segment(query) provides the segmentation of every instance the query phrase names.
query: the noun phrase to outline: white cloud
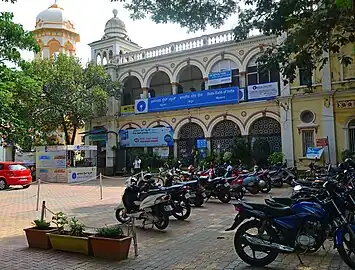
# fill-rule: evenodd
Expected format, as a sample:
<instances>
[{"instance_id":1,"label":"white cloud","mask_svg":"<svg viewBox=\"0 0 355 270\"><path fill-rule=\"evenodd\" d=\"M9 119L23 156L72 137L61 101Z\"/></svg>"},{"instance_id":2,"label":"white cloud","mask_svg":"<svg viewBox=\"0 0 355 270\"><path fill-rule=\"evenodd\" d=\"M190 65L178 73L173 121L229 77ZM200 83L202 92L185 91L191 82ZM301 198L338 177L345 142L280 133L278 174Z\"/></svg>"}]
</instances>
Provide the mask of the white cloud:
<instances>
[{"instance_id":1,"label":"white cloud","mask_svg":"<svg viewBox=\"0 0 355 270\"><path fill-rule=\"evenodd\" d=\"M81 41L77 46L77 55L85 62L91 57L90 48L87 44L100 39L103 35L105 24L113 15L111 11L115 8L118 9L118 17L125 22L128 33L132 41L145 48L166 44L172 42L190 38L196 36L232 29L236 21L236 15L229 19L221 29L208 28L205 32L200 32L187 34L187 30L175 24L156 24L148 19L137 21L132 21L129 17L129 12L123 9L122 4L115 2L113 3L109 0L59 0L58 4L63 7L67 16L74 22L76 30L81 35ZM17 4L0 3L0 10L14 12L15 21L22 24L26 30L34 30L36 16L43 10L47 8L54 3L54 0L18 0ZM32 53L24 52L23 57L28 60L32 58Z\"/></svg>"}]
</instances>

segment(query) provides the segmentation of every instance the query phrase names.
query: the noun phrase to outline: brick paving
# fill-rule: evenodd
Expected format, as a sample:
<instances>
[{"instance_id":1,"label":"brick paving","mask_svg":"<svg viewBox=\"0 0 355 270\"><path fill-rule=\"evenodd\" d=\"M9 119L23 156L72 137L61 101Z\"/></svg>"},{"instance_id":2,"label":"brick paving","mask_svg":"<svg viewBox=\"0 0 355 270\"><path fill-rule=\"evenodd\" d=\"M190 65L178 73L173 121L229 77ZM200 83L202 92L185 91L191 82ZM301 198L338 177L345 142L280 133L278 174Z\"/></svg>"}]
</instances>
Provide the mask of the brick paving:
<instances>
[{"instance_id":1,"label":"brick paving","mask_svg":"<svg viewBox=\"0 0 355 270\"><path fill-rule=\"evenodd\" d=\"M225 232L224 230L231 225L234 218L233 206L212 200L200 208L193 208L190 218L186 221L178 221L172 218L168 228L163 232L149 228L143 230L139 221L137 225L139 256L134 258L133 244L131 248L129 259L123 262L112 262L75 254L55 251L46 251L27 248L26 240L22 230L26 227L30 227L31 221L39 217L40 213L36 211L36 200L37 186L33 185L28 189L16 189L0 192L0 269L59 269L132 269L136 270L163 269L253 269L241 261L235 253L233 245L234 232ZM71 216L75 215L89 227L98 227L108 224L115 224L114 209L116 202L120 200L124 187L124 179L110 180L104 179L103 200L100 200L100 194L97 182L91 182L81 186L70 186L63 184L41 184L40 197L41 201L45 200L48 208L55 212L61 211ZM302 256L303 266L295 255L280 255L277 259L268 269L296 269L300 270L349 269L332 248L331 241L325 245L325 249L311 255ZM285 189L273 189L274 196L288 194L289 190ZM247 196L246 200L263 201L263 195ZM50 219L50 213L46 219Z\"/></svg>"}]
</instances>

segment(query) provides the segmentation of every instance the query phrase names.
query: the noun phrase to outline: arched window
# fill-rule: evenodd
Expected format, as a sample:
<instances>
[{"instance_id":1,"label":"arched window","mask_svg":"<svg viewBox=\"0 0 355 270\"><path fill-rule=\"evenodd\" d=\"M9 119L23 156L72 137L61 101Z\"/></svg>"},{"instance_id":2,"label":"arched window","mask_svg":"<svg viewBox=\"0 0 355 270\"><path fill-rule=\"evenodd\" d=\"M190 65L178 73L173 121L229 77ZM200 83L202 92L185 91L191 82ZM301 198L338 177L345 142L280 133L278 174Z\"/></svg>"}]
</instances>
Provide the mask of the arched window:
<instances>
[{"instance_id":1,"label":"arched window","mask_svg":"<svg viewBox=\"0 0 355 270\"><path fill-rule=\"evenodd\" d=\"M212 73L230 70L232 71L232 81L233 82L224 84L211 86L208 88L212 89L225 88L234 86L238 86L238 88L240 84L239 73L239 69L236 64L236 63L231 60L227 59L217 62L213 67L212 66L211 73Z\"/></svg>"},{"instance_id":2,"label":"arched window","mask_svg":"<svg viewBox=\"0 0 355 270\"><path fill-rule=\"evenodd\" d=\"M279 72L275 70L276 71L264 70L261 66L256 63L256 61L259 55L256 55L249 61L247 69L247 84L250 85L254 85L267 83L274 82L279 82L280 80Z\"/></svg>"},{"instance_id":3,"label":"arched window","mask_svg":"<svg viewBox=\"0 0 355 270\"><path fill-rule=\"evenodd\" d=\"M353 119L348 125L348 132L349 144L349 148L350 150L355 152L355 119Z\"/></svg>"}]
</instances>

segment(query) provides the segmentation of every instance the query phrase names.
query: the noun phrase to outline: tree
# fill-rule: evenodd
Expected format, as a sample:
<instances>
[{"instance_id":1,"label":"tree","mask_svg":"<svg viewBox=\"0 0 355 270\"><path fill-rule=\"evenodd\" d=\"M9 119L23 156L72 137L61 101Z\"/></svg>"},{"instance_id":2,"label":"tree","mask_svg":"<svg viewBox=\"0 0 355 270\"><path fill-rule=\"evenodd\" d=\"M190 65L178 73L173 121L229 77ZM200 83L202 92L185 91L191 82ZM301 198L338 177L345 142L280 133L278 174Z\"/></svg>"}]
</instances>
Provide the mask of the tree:
<instances>
[{"instance_id":1,"label":"tree","mask_svg":"<svg viewBox=\"0 0 355 270\"><path fill-rule=\"evenodd\" d=\"M47 133L59 130L63 131L65 135L65 142L68 146L74 144L76 133L85 123L95 117L105 115L107 98L109 96L115 95L119 89L119 84L116 82L112 82L110 77L104 70L102 66L98 66L90 63L87 68L83 68L79 59L73 56L68 56L64 54L60 54L50 59L38 60L34 61L27 67L25 71L29 76L33 76L39 80L43 86L39 101L36 110L33 111L32 115L40 125L43 131Z\"/></svg>"},{"instance_id":2,"label":"tree","mask_svg":"<svg viewBox=\"0 0 355 270\"><path fill-rule=\"evenodd\" d=\"M263 55L257 61L266 68L282 71L287 79L285 83L294 81L297 68L303 68L312 73L315 68L324 66L329 59L323 52L339 53L342 46L355 42L355 0L255 0L244 0L194 1L160 0L132 0L125 3L125 8L129 10L133 19L140 19L150 15L152 20L157 23L165 23L170 22L179 24L183 27L187 27L190 31L205 30L208 24L218 29L230 15L237 13L239 19L238 25L234 30L236 41L245 40L253 29L257 29L263 34L280 36L284 33L288 33L282 45L270 47L265 47ZM345 55L339 55L340 60L346 65L351 64L352 58Z\"/></svg>"},{"instance_id":3,"label":"tree","mask_svg":"<svg viewBox=\"0 0 355 270\"><path fill-rule=\"evenodd\" d=\"M22 26L13 22L13 13L3 12L0 15L0 138L0 143L4 140L11 143L18 142L24 142L29 134L29 128L32 120L28 113L27 106L30 102L25 102L32 98L38 88L36 81L24 74L21 69L26 63L22 60L20 50L27 50L35 52L39 52L39 47L36 41L30 32L25 31ZM14 66L14 68L7 67L8 64Z\"/></svg>"}]
</instances>

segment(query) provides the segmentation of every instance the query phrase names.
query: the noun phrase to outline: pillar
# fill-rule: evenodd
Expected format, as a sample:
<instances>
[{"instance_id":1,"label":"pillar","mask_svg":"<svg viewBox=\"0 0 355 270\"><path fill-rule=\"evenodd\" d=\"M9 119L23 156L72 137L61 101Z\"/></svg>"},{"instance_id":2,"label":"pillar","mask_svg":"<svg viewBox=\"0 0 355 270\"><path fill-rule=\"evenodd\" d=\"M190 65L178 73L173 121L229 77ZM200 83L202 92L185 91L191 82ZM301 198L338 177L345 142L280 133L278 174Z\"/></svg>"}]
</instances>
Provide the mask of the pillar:
<instances>
[{"instance_id":1,"label":"pillar","mask_svg":"<svg viewBox=\"0 0 355 270\"><path fill-rule=\"evenodd\" d=\"M212 155L211 140L211 138L206 138L207 144L207 152L208 156Z\"/></svg>"},{"instance_id":2,"label":"pillar","mask_svg":"<svg viewBox=\"0 0 355 270\"><path fill-rule=\"evenodd\" d=\"M143 98L148 98L148 87L144 87L142 88Z\"/></svg>"},{"instance_id":3,"label":"pillar","mask_svg":"<svg viewBox=\"0 0 355 270\"><path fill-rule=\"evenodd\" d=\"M115 160L117 145L117 137L115 127L115 121L113 120L109 120L107 128L110 132L108 134L106 145L106 165L105 174L108 175L115 175Z\"/></svg>"},{"instance_id":4,"label":"pillar","mask_svg":"<svg viewBox=\"0 0 355 270\"><path fill-rule=\"evenodd\" d=\"M209 88L208 81L208 77L206 77L204 78L205 84L205 90L208 90Z\"/></svg>"},{"instance_id":5,"label":"pillar","mask_svg":"<svg viewBox=\"0 0 355 270\"><path fill-rule=\"evenodd\" d=\"M246 80L246 73L248 72L244 71L242 71L238 74L240 74L239 79L240 84L240 88L245 88L247 87Z\"/></svg>"},{"instance_id":6,"label":"pillar","mask_svg":"<svg viewBox=\"0 0 355 270\"><path fill-rule=\"evenodd\" d=\"M177 159L178 157L178 140L176 139L174 139L174 158Z\"/></svg>"},{"instance_id":7,"label":"pillar","mask_svg":"<svg viewBox=\"0 0 355 270\"><path fill-rule=\"evenodd\" d=\"M171 83L172 89L172 93L173 95L177 94L178 90L178 83L177 82L173 82Z\"/></svg>"},{"instance_id":8,"label":"pillar","mask_svg":"<svg viewBox=\"0 0 355 270\"><path fill-rule=\"evenodd\" d=\"M284 155L284 160L287 162L288 166L295 166L294 154L294 150L293 145L294 147L293 138L293 131L292 108L292 99L286 98L288 99L280 99L279 103L280 105L280 119L281 133L282 147L282 151Z\"/></svg>"}]
</instances>

